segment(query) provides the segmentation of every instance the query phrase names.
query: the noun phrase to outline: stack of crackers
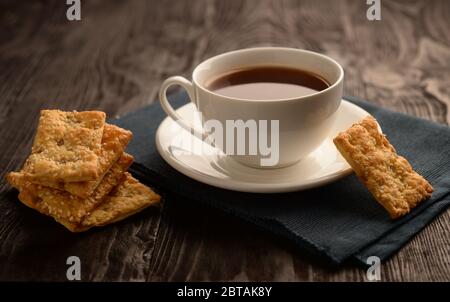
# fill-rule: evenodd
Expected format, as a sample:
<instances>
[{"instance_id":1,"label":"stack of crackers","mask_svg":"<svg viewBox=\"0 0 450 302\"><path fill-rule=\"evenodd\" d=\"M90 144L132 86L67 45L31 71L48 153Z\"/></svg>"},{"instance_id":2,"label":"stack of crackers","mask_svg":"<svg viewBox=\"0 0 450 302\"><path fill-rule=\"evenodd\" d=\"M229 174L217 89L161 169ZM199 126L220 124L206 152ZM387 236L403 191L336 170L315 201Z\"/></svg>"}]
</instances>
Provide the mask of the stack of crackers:
<instances>
[{"instance_id":1,"label":"stack of crackers","mask_svg":"<svg viewBox=\"0 0 450 302\"><path fill-rule=\"evenodd\" d=\"M84 231L92 227L106 225L123 219L149 206L159 204L160 196L131 176L127 171L133 161L133 157L124 151L133 136L131 132L105 122L106 114L98 111L72 112L65 112L57 110L42 110L37 131L31 153L20 172L12 172L7 175L7 181L20 191L19 200L26 205L42 213L52 217L71 231L76 232Z\"/></svg>"}]
</instances>

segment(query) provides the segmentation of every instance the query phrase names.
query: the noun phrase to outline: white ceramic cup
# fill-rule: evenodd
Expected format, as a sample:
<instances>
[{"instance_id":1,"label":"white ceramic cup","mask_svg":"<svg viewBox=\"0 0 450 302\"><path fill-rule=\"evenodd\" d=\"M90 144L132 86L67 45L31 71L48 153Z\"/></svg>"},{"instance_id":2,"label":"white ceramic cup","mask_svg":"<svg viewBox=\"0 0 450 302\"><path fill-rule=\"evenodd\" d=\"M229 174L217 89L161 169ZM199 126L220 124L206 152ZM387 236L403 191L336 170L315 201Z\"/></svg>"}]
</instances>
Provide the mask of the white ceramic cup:
<instances>
[{"instance_id":1,"label":"white ceramic cup","mask_svg":"<svg viewBox=\"0 0 450 302\"><path fill-rule=\"evenodd\" d=\"M170 105L166 95L168 87L175 85L180 85L186 90L189 97L203 117L203 122L213 119L225 124L227 120L264 120L268 121L279 120L279 158L277 164L270 166L261 165L262 154L250 155L232 155L233 158L245 165L262 168L275 168L291 165L305 157L319 146L325 139L333 126L337 110L341 104L344 73L342 67L334 60L324 55L309 51L291 48L271 47L262 47L238 50L222 54L211 58L198 65L192 73L192 82L180 76L171 77L164 81L159 92L160 103L164 111L184 128L189 130L198 135L205 135L194 131L189 123L183 120ZM210 79L233 70L258 66L279 66L299 69L317 74L322 77L331 85L327 88L309 95L286 99L266 100L251 100L227 97L215 93L205 88L205 83Z\"/></svg>"}]
</instances>

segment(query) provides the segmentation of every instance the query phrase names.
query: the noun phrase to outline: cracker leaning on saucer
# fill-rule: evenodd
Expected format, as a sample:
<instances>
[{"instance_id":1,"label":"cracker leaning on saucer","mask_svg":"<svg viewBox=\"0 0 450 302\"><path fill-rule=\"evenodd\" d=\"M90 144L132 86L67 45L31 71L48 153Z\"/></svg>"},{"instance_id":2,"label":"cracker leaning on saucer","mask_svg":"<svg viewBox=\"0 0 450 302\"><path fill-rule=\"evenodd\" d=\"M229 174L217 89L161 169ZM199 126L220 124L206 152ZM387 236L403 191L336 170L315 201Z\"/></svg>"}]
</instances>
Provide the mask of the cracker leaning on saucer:
<instances>
[{"instance_id":1,"label":"cracker leaning on saucer","mask_svg":"<svg viewBox=\"0 0 450 302\"><path fill-rule=\"evenodd\" d=\"M105 113L100 111L70 112L65 112L57 110L42 110L37 131L34 141L31 154L25 163L23 171L30 180L35 180L43 183L47 181L52 183L59 182L87 181L94 180L99 176L98 157L101 147L101 143L105 121Z\"/></svg>"},{"instance_id":2,"label":"cracker leaning on saucer","mask_svg":"<svg viewBox=\"0 0 450 302\"><path fill-rule=\"evenodd\" d=\"M101 149L98 157L99 175L96 180L81 182L59 182L53 183L46 181L41 182L35 179L28 179L34 183L66 191L74 195L82 198L86 198L92 194L95 189L100 183L107 172L123 153L125 149L132 137L132 133L129 131L110 124L105 124L103 133Z\"/></svg>"},{"instance_id":3,"label":"cracker leaning on saucer","mask_svg":"<svg viewBox=\"0 0 450 302\"><path fill-rule=\"evenodd\" d=\"M64 220L57 220L72 232L80 232L85 231L93 227L98 227L107 225L124 219L139 212L148 207L158 205L161 197L149 188L138 181L127 172L124 176L123 182L118 185L106 198L104 202L83 219L83 221L79 224L72 223Z\"/></svg>"},{"instance_id":4,"label":"cracker leaning on saucer","mask_svg":"<svg viewBox=\"0 0 450 302\"><path fill-rule=\"evenodd\" d=\"M9 183L20 191L19 199L27 205L44 214L49 215L57 219L61 219L76 223L81 222L84 217L92 210L103 202L105 198L111 191L122 179L123 175L132 163L133 159L132 155L124 154L111 168L94 191L92 195L87 198L81 198L73 195L67 192L31 183L26 178L21 172L12 172L7 175L7 179ZM21 200L26 198L26 201Z\"/></svg>"},{"instance_id":5,"label":"cracker leaning on saucer","mask_svg":"<svg viewBox=\"0 0 450 302\"><path fill-rule=\"evenodd\" d=\"M353 169L358 177L364 184L372 194L377 201L387 210L392 218L397 218L406 214L420 202L429 198L433 190L432 186L420 175L414 171L406 159L398 155L393 147L379 130L376 120L373 117L369 116L351 127L334 138L334 142L337 148Z\"/></svg>"}]
</instances>

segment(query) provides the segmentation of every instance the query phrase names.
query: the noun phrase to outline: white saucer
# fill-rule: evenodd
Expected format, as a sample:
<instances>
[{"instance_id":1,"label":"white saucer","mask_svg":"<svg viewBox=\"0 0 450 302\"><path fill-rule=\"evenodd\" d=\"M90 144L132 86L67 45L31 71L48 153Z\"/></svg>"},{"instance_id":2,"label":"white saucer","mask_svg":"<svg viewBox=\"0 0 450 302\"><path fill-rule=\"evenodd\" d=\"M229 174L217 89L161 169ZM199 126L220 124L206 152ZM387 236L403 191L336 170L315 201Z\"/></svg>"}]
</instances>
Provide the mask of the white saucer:
<instances>
[{"instance_id":1,"label":"white saucer","mask_svg":"<svg viewBox=\"0 0 450 302\"><path fill-rule=\"evenodd\" d=\"M342 100L334 127L329 136L314 152L294 165L277 169L262 169L252 168L239 163L226 155L221 151L203 142L178 126L175 121L168 117L160 124L156 134L156 144L159 153L167 163L180 172L198 181L217 187L238 191L262 193L288 192L302 190L320 186L337 180L351 173L352 169L339 153L331 140L337 133L346 129L369 114L365 110L349 102ZM194 121L195 106L190 102L176 111L188 121ZM190 143L197 147L198 152L186 151L193 149L185 147ZM208 155L201 152L199 150L207 151Z\"/></svg>"}]
</instances>

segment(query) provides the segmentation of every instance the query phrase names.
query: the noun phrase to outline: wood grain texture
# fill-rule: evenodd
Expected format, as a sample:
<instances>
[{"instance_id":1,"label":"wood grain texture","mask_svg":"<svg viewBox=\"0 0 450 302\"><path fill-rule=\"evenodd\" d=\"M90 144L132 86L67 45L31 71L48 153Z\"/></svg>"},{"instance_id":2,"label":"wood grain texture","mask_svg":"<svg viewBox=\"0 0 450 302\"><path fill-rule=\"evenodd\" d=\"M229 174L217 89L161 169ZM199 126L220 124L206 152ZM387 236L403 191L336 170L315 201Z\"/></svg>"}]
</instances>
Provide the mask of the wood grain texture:
<instances>
[{"instance_id":1,"label":"wood grain texture","mask_svg":"<svg viewBox=\"0 0 450 302\"><path fill-rule=\"evenodd\" d=\"M160 84L167 77L175 74L188 76L197 64L208 57L227 51L246 47L271 45L303 48L321 52L333 57L343 65L346 73L345 93L363 98L388 108L443 123L450 123L450 2L446 0L436 1L382 1L382 21L367 21L365 1L255 1L210 1L206 0L184 1L171 0L159 1L82 1L82 21L67 22L65 1L25 1L2 0L0 7L0 178L8 171L19 168L29 152L39 110L45 108L105 110L109 116L120 115L150 103L155 99ZM112 226L77 235L70 234L51 220L26 208L14 200L16 194L1 180L0 193L9 197L0 206L0 280L66 280L66 257L76 254L82 260L82 280L254 280L365 281L365 271L354 266L333 271L311 261L285 242L246 223L189 201L178 200L162 210L149 209L132 218ZM450 280L450 211L448 210L413 239L397 254L382 266L381 280L404 280L413 281Z\"/></svg>"}]
</instances>

